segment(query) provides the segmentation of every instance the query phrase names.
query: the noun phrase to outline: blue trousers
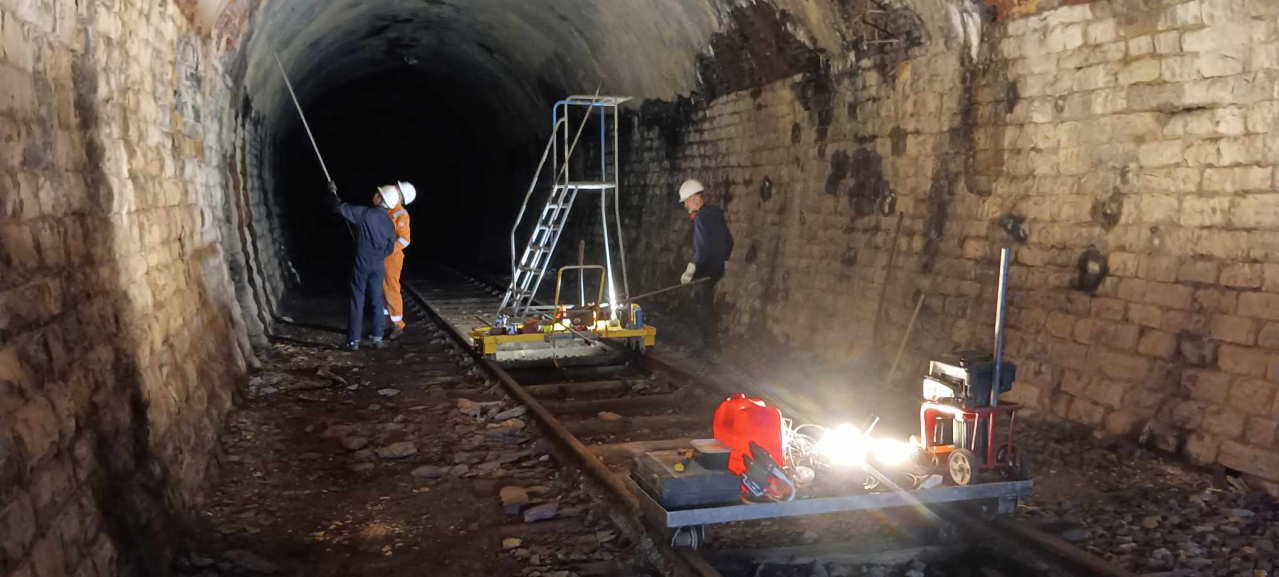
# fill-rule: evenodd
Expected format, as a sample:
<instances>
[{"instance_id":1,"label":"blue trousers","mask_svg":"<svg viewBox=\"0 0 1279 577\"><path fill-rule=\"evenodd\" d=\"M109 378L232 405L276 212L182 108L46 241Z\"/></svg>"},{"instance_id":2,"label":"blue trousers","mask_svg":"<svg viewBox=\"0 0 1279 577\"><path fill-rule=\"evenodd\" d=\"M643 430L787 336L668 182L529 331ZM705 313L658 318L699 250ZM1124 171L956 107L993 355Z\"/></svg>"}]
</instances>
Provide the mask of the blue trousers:
<instances>
[{"instance_id":1,"label":"blue trousers","mask_svg":"<svg viewBox=\"0 0 1279 577\"><path fill-rule=\"evenodd\" d=\"M351 281L351 291L348 342L357 342L361 340L364 311L366 299L371 303L372 317L372 336L380 341L384 331L384 319L382 308L384 304L383 279L385 272L383 266L369 267L357 267L353 271Z\"/></svg>"}]
</instances>

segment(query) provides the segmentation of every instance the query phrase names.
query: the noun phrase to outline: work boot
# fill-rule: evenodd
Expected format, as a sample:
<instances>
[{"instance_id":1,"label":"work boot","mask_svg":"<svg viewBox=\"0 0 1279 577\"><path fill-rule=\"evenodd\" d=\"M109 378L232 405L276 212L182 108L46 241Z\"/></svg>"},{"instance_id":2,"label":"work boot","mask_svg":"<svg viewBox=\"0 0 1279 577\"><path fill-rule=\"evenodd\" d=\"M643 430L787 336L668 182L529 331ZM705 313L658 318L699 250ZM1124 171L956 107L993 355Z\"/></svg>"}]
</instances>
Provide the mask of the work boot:
<instances>
[{"instance_id":1,"label":"work boot","mask_svg":"<svg viewBox=\"0 0 1279 577\"><path fill-rule=\"evenodd\" d=\"M348 342L343 348L348 351L359 351L359 342Z\"/></svg>"},{"instance_id":2,"label":"work boot","mask_svg":"<svg viewBox=\"0 0 1279 577\"><path fill-rule=\"evenodd\" d=\"M403 336L404 327L397 326L393 326L391 330L387 336L386 335L386 340L396 340Z\"/></svg>"},{"instance_id":3,"label":"work boot","mask_svg":"<svg viewBox=\"0 0 1279 577\"><path fill-rule=\"evenodd\" d=\"M377 350L381 350L387 347L387 342L383 340L379 339L372 341L372 348Z\"/></svg>"}]
</instances>

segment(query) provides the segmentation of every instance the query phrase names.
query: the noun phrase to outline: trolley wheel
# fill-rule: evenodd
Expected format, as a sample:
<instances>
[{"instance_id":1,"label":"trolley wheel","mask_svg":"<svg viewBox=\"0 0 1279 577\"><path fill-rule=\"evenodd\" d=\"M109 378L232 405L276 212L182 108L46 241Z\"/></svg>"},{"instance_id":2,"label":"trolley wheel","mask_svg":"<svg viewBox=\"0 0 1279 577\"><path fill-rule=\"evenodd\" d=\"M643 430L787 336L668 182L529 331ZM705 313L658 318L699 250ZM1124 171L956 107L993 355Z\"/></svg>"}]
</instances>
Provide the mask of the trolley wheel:
<instances>
[{"instance_id":1,"label":"trolley wheel","mask_svg":"<svg viewBox=\"0 0 1279 577\"><path fill-rule=\"evenodd\" d=\"M966 449L956 449L948 456L945 473L948 481L958 486L964 486L969 485L975 479L977 472L975 455L970 451Z\"/></svg>"},{"instance_id":2,"label":"trolley wheel","mask_svg":"<svg viewBox=\"0 0 1279 577\"><path fill-rule=\"evenodd\" d=\"M705 540L705 527L702 525L678 527L673 534L671 543L672 547L687 547L696 551Z\"/></svg>"},{"instance_id":3,"label":"trolley wheel","mask_svg":"<svg viewBox=\"0 0 1279 577\"><path fill-rule=\"evenodd\" d=\"M1007 466L998 468L1001 475L1005 480L1026 480L1031 478L1033 471L1030 456L1027 452L1021 451L1014 445L1005 444L1000 447L996 454L996 461L1000 463L1007 463Z\"/></svg>"}]
</instances>

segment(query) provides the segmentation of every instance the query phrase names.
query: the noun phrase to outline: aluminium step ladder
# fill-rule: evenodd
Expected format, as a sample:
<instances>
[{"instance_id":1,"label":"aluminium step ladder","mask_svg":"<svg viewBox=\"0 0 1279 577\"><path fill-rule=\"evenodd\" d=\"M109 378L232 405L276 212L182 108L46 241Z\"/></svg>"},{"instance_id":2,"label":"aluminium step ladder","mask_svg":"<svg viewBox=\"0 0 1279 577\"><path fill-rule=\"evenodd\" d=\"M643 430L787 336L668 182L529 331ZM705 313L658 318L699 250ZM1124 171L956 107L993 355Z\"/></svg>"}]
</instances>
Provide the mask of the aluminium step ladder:
<instances>
[{"instance_id":1,"label":"aluminium step ladder","mask_svg":"<svg viewBox=\"0 0 1279 577\"><path fill-rule=\"evenodd\" d=\"M617 150L619 105L630 97L578 95L557 102L553 108L553 130L511 232L511 281L496 314L497 324L502 325L509 319L516 322L533 312L550 312L551 307L536 306L534 301L572 209L581 191L599 192L609 301L615 304L617 291L613 284L612 254L610 248L607 204L610 193L614 201L614 216L623 283L623 294L628 294L628 285L621 231ZM574 178L571 161L588 120L598 108L600 162L597 174L589 174L586 179ZM536 189L549 154L555 177L548 197L522 253L517 256L515 238L533 193ZM572 107L587 107L575 134L570 134L569 118ZM612 126L611 142L608 129L610 119Z\"/></svg>"}]
</instances>

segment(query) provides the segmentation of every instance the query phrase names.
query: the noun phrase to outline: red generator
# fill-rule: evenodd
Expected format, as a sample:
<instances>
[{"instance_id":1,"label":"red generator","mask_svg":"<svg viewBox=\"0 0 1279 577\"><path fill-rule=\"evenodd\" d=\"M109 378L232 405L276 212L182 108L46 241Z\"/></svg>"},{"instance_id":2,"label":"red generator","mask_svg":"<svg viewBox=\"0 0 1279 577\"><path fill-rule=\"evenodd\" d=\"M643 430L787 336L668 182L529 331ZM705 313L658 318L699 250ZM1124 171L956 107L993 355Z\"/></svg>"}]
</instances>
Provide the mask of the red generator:
<instances>
[{"instance_id":1,"label":"red generator","mask_svg":"<svg viewBox=\"0 0 1279 577\"><path fill-rule=\"evenodd\" d=\"M742 456L751 454L750 445L752 441L763 447L777 463L784 465L783 440L784 427L780 411L776 408L767 406L763 400L749 397L742 393L738 393L723 401L714 413L713 428L713 437L730 447L729 468L734 474L740 475L747 469Z\"/></svg>"},{"instance_id":2,"label":"red generator","mask_svg":"<svg viewBox=\"0 0 1279 577\"><path fill-rule=\"evenodd\" d=\"M920 411L920 446L935 457L946 478L954 484L963 486L974 482L980 470L995 470L1008 480L1030 478L1029 457L1019 453L1013 442L1016 414L1020 406L1014 403L997 402L997 395L1010 390L1015 379L1016 367L1011 361L1000 362L998 393L992 396L995 378L995 362L992 355L983 351L969 350L956 352L930 362L928 375L923 380L923 400Z\"/></svg>"}]
</instances>

